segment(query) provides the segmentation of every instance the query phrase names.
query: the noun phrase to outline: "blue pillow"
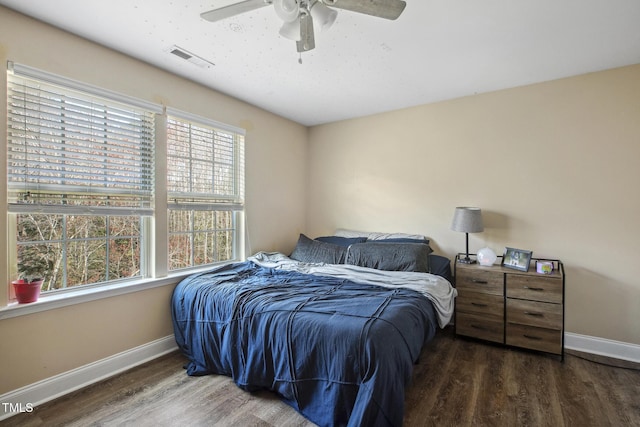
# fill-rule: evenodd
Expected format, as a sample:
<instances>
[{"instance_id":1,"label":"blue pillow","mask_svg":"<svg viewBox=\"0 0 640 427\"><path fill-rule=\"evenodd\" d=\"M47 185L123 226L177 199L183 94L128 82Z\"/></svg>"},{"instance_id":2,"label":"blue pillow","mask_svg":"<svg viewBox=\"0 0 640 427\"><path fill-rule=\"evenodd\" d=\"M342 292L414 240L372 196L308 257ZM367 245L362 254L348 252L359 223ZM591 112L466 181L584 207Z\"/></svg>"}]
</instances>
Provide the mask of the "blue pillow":
<instances>
[{"instance_id":1,"label":"blue pillow","mask_svg":"<svg viewBox=\"0 0 640 427\"><path fill-rule=\"evenodd\" d=\"M299 239L293 252L291 253L290 258L299 261L309 263L317 263L340 264L345 263L347 248L334 244L313 240L302 234L300 234Z\"/></svg>"},{"instance_id":2,"label":"blue pillow","mask_svg":"<svg viewBox=\"0 0 640 427\"><path fill-rule=\"evenodd\" d=\"M449 259L443 256L433 254L429 254L429 261L430 273L443 277L452 283L453 281L452 277L452 273Z\"/></svg>"},{"instance_id":3,"label":"blue pillow","mask_svg":"<svg viewBox=\"0 0 640 427\"><path fill-rule=\"evenodd\" d=\"M329 236L325 236L321 237L317 237L315 240L327 243L338 245L343 247L347 247L353 244L358 243L363 243L367 241L367 237L357 237L349 238L351 237Z\"/></svg>"}]
</instances>

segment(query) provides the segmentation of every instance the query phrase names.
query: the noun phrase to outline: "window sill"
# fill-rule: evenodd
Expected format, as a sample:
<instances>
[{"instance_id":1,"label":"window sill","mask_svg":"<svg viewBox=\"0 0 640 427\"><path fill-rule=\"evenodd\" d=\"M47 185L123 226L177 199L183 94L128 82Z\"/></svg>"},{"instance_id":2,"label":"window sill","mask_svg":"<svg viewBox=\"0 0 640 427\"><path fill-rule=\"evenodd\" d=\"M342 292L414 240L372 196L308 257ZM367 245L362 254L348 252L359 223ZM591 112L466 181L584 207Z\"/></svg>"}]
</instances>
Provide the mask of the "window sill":
<instances>
[{"instance_id":1,"label":"window sill","mask_svg":"<svg viewBox=\"0 0 640 427\"><path fill-rule=\"evenodd\" d=\"M159 279L144 279L131 283L123 283L101 286L92 287L64 292L50 295L42 295L36 302L24 304L19 304L14 302L0 309L0 320L12 318L84 303L112 297L146 290L178 283L182 279L198 271L190 270L192 271L175 274Z\"/></svg>"}]
</instances>

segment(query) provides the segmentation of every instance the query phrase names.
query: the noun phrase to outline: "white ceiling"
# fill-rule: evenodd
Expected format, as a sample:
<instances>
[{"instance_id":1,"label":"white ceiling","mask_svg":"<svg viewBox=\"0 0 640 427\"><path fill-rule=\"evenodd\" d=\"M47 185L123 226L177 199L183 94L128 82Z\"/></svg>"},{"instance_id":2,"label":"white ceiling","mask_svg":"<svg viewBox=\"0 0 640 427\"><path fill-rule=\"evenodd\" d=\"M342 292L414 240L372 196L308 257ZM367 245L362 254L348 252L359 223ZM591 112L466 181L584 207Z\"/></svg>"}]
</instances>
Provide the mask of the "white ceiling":
<instances>
[{"instance_id":1,"label":"white ceiling","mask_svg":"<svg viewBox=\"0 0 640 427\"><path fill-rule=\"evenodd\" d=\"M278 35L280 22L271 5L214 24L201 19L200 13L235 0L0 0L3 5L290 119L308 126L335 121L616 67L640 63L640 0L407 0L407 7L398 20L392 21L341 10L333 27L323 32L316 30L316 49L303 54L299 65L295 43ZM207 68L201 68L166 52L174 44L215 64Z\"/></svg>"}]
</instances>

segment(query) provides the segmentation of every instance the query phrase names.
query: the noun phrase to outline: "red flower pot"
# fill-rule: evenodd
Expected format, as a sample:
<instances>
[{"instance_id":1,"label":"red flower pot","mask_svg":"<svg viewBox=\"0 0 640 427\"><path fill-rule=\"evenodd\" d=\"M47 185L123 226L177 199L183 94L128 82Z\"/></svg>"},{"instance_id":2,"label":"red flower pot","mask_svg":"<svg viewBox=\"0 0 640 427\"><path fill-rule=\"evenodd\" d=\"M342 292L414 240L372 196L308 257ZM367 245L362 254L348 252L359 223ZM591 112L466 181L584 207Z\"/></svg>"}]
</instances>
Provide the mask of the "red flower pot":
<instances>
[{"instance_id":1,"label":"red flower pot","mask_svg":"<svg viewBox=\"0 0 640 427\"><path fill-rule=\"evenodd\" d=\"M12 282L15 292L18 303L29 303L37 301L39 297L40 292L43 280L36 280L32 282L27 282L23 280L17 280Z\"/></svg>"}]
</instances>

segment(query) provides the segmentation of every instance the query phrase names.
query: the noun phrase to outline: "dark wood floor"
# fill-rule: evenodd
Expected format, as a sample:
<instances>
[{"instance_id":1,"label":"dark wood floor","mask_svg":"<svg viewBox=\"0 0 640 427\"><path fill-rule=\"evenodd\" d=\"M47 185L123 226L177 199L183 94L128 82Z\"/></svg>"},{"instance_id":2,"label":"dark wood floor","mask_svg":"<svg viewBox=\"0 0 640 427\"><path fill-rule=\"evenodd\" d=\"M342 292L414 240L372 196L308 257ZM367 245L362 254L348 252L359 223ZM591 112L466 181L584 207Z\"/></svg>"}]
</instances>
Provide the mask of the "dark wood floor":
<instances>
[{"instance_id":1,"label":"dark wood floor","mask_svg":"<svg viewBox=\"0 0 640 427\"><path fill-rule=\"evenodd\" d=\"M592 426L603 427L640 426L640 374L637 365L631 364L627 368L607 366L602 360L591 361L568 353L563 364L556 357L508 349L455 337L446 329L424 348L406 397L405 426ZM220 376L188 377L182 368L185 359L178 353L173 353L113 378L35 408L33 412L12 417L2 424L10 426L186 426L312 426L312 424L269 392L248 393L241 390L228 378Z\"/></svg>"}]
</instances>

